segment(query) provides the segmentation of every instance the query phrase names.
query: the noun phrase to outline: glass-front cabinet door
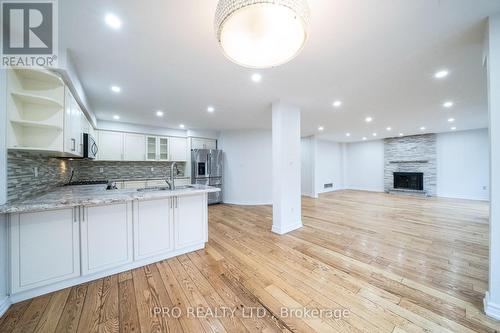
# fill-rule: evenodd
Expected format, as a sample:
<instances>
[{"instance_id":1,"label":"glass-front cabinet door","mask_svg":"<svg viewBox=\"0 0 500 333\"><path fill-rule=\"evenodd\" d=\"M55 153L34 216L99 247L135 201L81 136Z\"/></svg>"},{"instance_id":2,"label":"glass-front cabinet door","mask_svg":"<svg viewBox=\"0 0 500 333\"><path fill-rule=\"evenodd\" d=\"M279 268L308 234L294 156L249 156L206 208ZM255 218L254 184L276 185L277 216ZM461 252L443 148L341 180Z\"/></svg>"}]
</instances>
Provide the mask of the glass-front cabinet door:
<instances>
[{"instance_id":1,"label":"glass-front cabinet door","mask_svg":"<svg viewBox=\"0 0 500 333\"><path fill-rule=\"evenodd\" d=\"M146 156L147 160L153 161L157 160L157 137L152 136L148 136L146 139Z\"/></svg>"},{"instance_id":2,"label":"glass-front cabinet door","mask_svg":"<svg viewBox=\"0 0 500 333\"><path fill-rule=\"evenodd\" d=\"M159 160L161 161L165 161L169 160L169 155L168 138L163 137L159 137L158 139L159 145Z\"/></svg>"}]
</instances>

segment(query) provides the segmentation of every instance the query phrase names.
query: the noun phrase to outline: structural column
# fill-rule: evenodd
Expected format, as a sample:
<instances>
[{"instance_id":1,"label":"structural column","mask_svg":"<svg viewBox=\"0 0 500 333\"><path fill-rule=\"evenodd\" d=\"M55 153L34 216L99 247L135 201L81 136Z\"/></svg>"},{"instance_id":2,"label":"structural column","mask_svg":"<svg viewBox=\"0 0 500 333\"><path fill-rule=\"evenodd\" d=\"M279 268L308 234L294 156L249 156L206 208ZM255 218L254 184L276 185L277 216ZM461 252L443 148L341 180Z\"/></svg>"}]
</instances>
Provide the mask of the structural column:
<instances>
[{"instance_id":1,"label":"structural column","mask_svg":"<svg viewBox=\"0 0 500 333\"><path fill-rule=\"evenodd\" d=\"M300 109L282 102L282 100L272 104L272 119L273 173L273 222L272 231L278 234L284 234L296 229L302 227L301 212L301 158L300 123Z\"/></svg>"},{"instance_id":2,"label":"structural column","mask_svg":"<svg viewBox=\"0 0 500 333\"><path fill-rule=\"evenodd\" d=\"M489 291L486 295L484 302L486 314L500 320L500 15L489 18L488 27L488 53L487 57L488 75L489 117L490 151L490 242Z\"/></svg>"}]
</instances>

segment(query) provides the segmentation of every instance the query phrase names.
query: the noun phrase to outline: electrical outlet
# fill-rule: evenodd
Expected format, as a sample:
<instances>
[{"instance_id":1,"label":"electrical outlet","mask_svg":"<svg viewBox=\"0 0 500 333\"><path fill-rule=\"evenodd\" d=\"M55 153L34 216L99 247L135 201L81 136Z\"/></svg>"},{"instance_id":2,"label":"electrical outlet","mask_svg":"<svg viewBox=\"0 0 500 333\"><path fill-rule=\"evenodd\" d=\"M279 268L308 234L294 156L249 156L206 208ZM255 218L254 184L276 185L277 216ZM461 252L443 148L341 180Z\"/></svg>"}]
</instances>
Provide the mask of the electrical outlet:
<instances>
[{"instance_id":1,"label":"electrical outlet","mask_svg":"<svg viewBox=\"0 0 500 333\"><path fill-rule=\"evenodd\" d=\"M38 169L38 167L34 167L34 177L37 178L38 178L39 174Z\"/></svg>"},{"instance_id":2,"label":"electrical outlet","mask_svg":"<svg viewBox=\"0 0 500 333\"><path fill-rule=\"evenodd\" d=\"M103 173L104 172L104 168L102 167L100 167L99 170L100 173Z\"/></svg>"}]
</instances>

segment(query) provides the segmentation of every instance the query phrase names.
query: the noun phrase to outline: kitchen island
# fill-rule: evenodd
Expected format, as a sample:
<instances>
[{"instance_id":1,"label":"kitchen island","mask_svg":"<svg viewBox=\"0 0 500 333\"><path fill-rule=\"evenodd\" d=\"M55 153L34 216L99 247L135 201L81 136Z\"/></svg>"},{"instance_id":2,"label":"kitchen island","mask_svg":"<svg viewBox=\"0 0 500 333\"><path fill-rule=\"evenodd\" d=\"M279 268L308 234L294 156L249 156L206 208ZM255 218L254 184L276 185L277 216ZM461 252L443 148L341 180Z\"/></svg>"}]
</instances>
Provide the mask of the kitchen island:
<instances>
[{"instance_id":1,"label":"kitchen island","mask_svg":"<svg viewBox=\"0 0 500 333\"><path fill-rule=\"evenodd\" d=\"M207 186L196 185L184 186L174 190L162 188L114 190L107 190L105 185L62 187L38 197L20 202L0 206L0 214L8 214L10 262L10 297L12 302L17 302L64 288L122 272L172 257L204 248L208 235L207 193L221 190Z\"/></svg>"}]
</instances>

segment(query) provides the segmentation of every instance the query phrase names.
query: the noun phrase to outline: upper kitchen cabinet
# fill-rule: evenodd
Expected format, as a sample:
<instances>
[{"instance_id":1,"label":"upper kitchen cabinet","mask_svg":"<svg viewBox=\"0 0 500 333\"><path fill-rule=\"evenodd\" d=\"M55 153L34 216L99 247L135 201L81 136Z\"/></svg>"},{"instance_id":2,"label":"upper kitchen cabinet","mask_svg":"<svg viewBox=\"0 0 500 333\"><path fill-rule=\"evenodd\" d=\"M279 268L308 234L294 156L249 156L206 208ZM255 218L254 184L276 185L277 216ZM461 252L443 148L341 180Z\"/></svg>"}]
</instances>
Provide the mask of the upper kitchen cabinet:
<instances>
[{"instance_id":1,"label":"upper kitchen cabinet","mask_svg":"<svg viewBox=\"0 0 500 333\"><path fill-rule=\"evenodd\" d=\"M142 161L146 160L146 154L145 137L144 135L129 133L124 133L124 160L129 161Z\"/></svg>"},{"instance_id":2,"label":"upper kitchen cabinet","mask_svg":"<svg viewBox=\"0 0 500 333\"><path fill-rule=\"evenodd\" d=\"M187 143L186 138L174 137L168 137L146 136L146 159L149 161L177 161L181 162L187 160Z\"/></svg>"},{"instance_id":3,"label":"upper kitchen cabinet","mask_svg":"<svg viewBox=\"0 0 500 333\"><path fill-rule=\"evenodd\" d=\"M213 139L201 138L193 138L195 137L191 138L191 149L208 149L213 150L217 149L217 140Z\"/></svg>"},{"instance_id":4,"label":"upper kitchen cabinet","mask_svg":"<svg viewBox=\"0 0 500 333\"><path fill-rule=\"evenodd\" d=\"M98 131L99 135L99 148L98 159L100 160L119 161L124 159L124 134L120 132L104 131Z\"/></svg>"},{"instance_id":5,"label":"upper kitchen cabinet","mask_svg":"<svg viewBox=\"0 0 500 333\"><path fill-rule=\"evenodd\" d=\"M69 155L77 157L83 157L83 135L85 124L83 120L84 115L80 107L68 88L65 88L65 101L64 124L64 152Z\"/></svg>"},{"instance_id":6,"label":"upper kitchen cabinet","mask_svg":"<svg viewBox=\"0 0 500 333\"><path fill-rule=\"evenodd\" d=\"M23 69L9 69L7 77L7 109L8 113L7 142L9 149L56 152L63 152L64 107L64 83L57 75L45 70Z\"/></svg>"},{"instance_id":7,"label":"upper kitchen cabinet","mask_svg":"<svg viewBox=\"0 0 500 333\"><path fill-rule=\"evenodd\" d=\"M187 139L185 138L176 137L173 137L169 138L169 148L170 152L169 156L169 160L174 161L179 161L179 162L188 160L187 159Z\"/></svg>"},{"instance_id":8,"label":"upper kitchen cabinet","mask_svg":"<svg viewBox=\"0 0 500 333\"><path fill-rule=\"evenodd\" d=\"M149 161L169 161L169 138L166 137L148 136L146 138L146 151L147 149L146 158Z\"/></svg>"}]
</instances>

